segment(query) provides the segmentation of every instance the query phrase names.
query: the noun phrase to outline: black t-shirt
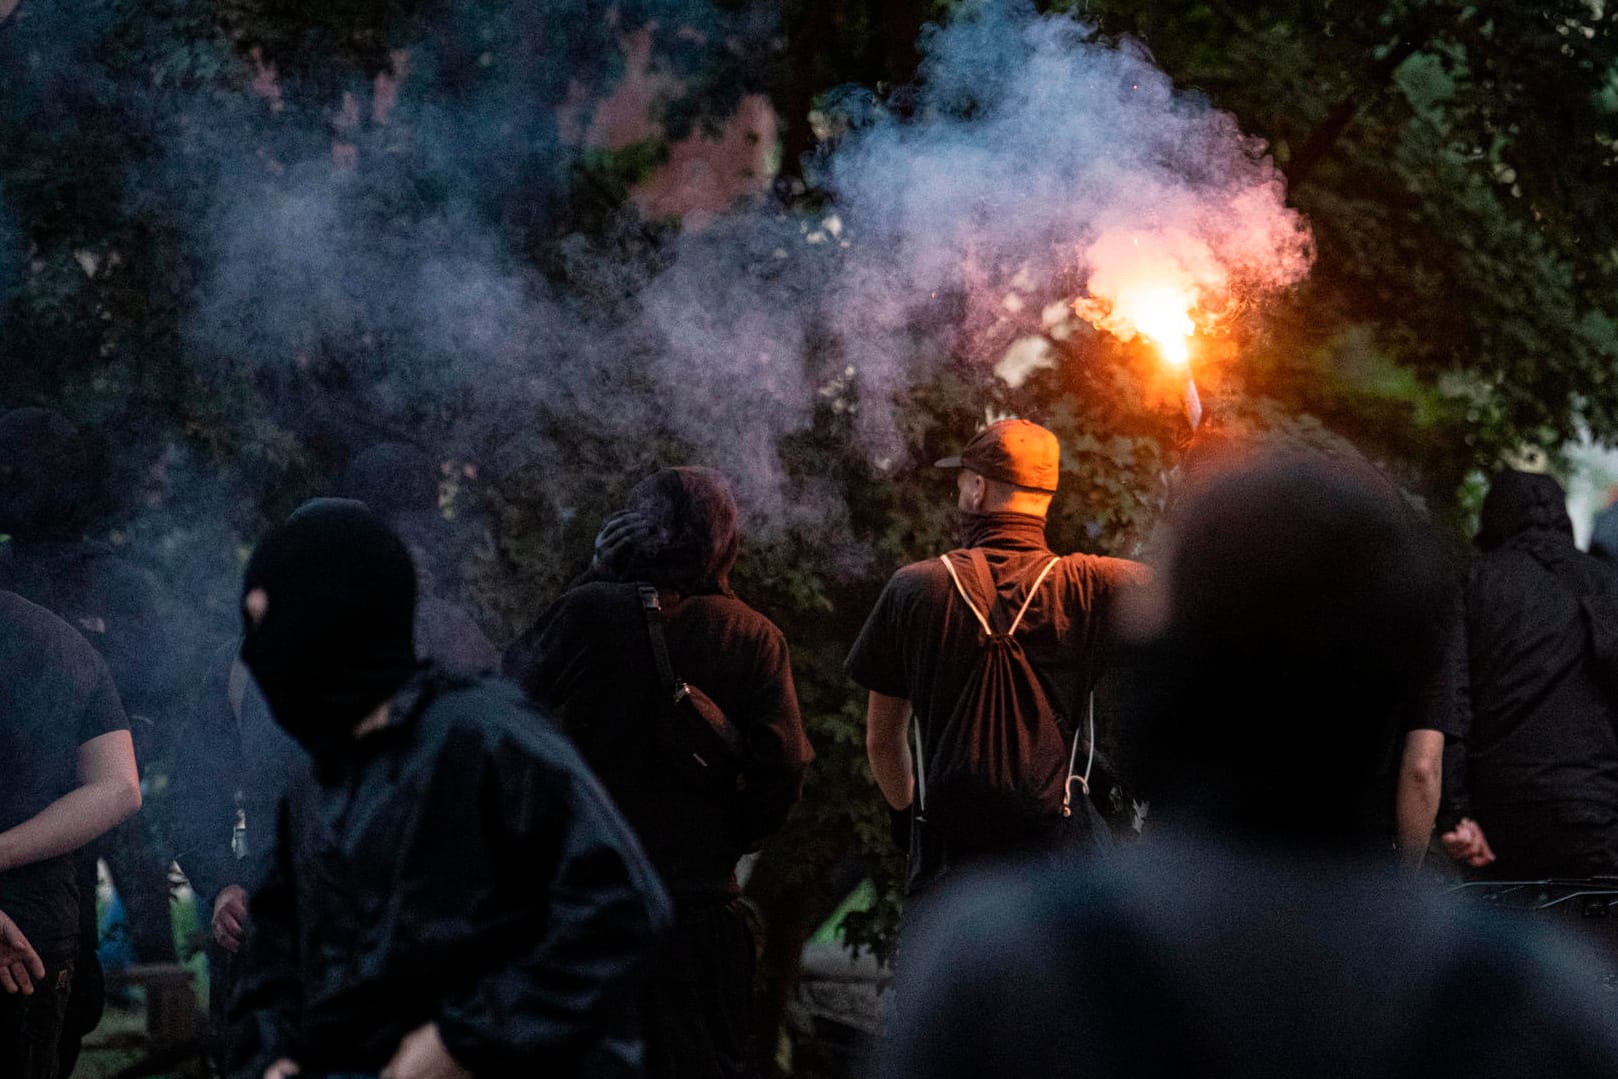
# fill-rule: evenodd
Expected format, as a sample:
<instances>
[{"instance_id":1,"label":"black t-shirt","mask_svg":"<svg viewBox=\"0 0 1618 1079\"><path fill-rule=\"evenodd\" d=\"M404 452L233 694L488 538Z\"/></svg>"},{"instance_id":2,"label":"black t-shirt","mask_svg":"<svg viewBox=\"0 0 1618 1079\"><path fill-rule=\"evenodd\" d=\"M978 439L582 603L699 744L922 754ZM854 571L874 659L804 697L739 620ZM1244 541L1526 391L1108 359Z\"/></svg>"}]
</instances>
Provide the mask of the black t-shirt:
<instances>
[{"instance_id":1,"label":"black t-shirt","mask_svg":"<svg viewBox=\"0 0 1618 1079\"><path fill-rule=\"evenodd\" d=\"M76 787L78 747L106 733L128 729L128 723L107 666L86 640L58 617L12 593L0 591L0 780L0 830L10 829L30 819ZM78 889L72 854L0 873L0 909L12 917L41 954L60 954L73 948L78 931Z\"/></svg>"},{"instance_id":2,"label":"black t-shirt","mask_svg":"<svg viewBox=\"0 0 1618 1079\"><path fill-rule=\"evenodd\" d=\"M930 747L931 727L948 715L975 669L981 650L979 624L961 599L945 566L935 558L905 566L889 580L854 644L845 666L850 677L866 689L910 701L921 730L924 754ZM1068 725L1063 734L1070 739L1106 657L1112 605L1120 589L1145 583L1149 572L1144 565L1123 559L1074 554L1063 556L1033 594L1016 636L1052 703ZM997 616L991 620L998 631L1007 628L1043 565L1054 556L1043 541L1043 524L1036 518L1005 514L1006 522L978 538L997 587ZM973 583L963 576L963 585L972 593Z\"/></svg>"},{"instance_id":3,"label":"black t-shirt","mask_svg":"<svg viewBox=\"0 0 1618 1079\"><path fill-rule=\"evenodd\" d=\"M813 756L800 719L786 641L773 622L730 595L661 595L667 644L675 675L707 694L742 732L745 788L735 800L698 790L680 776L654 735L652 725L667 719L645 619L635 583L593 582L573 588L558 599L506 653L503 670L564 727L634 829L671 892L681 896L725 893L730 885L733 866L745 849L776 831L799 796L805 771Z\"/></svg>"}]
</instances>

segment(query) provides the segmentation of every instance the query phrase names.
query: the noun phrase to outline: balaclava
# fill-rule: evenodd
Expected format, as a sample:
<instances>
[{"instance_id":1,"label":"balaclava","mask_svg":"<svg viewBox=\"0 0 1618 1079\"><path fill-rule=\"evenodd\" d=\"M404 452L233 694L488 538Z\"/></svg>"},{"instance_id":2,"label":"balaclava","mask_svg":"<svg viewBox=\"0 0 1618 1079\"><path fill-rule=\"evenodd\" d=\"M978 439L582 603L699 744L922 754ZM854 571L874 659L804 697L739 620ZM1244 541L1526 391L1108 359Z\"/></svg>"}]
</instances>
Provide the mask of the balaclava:
<instances>
[{"instance_id":1,"label":"balaclava","mask_svg":"<svg viewBox=\"0 0 1618 1079\"><path fill-rule=\"evenodd\" d=\"M25 542L78 538L85 527L91 492L89 453L82 435L66 418L52 411L33 407L14 410L0 417L0 531Z\"/></svg>"},{"instance_id":2,"label":"balaclava","mask_svg":"<svg viewBox=\"0 0 1618 1079\"><path fill-rule=\"evenodd\" d=\"M261 588L268 598L267 612L256 627L244 611L243 657L279 724L317 758L338 753L351 744L353 727L391 697L418 668L413 642L416 577L407 549L375 514L358 501L319 498L304 505L260 543L246 570L242 596Z\"/></svg>"}]
</instances>

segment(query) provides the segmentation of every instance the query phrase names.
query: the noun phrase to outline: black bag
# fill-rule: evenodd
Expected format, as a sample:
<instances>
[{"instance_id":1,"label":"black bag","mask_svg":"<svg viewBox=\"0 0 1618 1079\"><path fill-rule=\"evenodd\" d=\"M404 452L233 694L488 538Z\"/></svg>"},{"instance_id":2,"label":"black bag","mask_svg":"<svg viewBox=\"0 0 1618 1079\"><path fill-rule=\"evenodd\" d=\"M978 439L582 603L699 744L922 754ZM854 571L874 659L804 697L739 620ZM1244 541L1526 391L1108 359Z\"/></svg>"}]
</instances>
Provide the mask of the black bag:
<instances>
[{"instance_id":1,"label":"black bag","mask_svg":"<svg viewBox=\"0 0 1618 1079\"><path fill-rule=\"evenodd\" d=\"M656 587L644 584L638 587L659 682L663 713L654 724L654 737L673 767L689 783L721 793L734 793L742 787L744 758L742 734L712 699L700 689L678 678L673 669L662 624L662 611Z\"/></svg>"},{"instance_id":2,"label":"black bag","mask_svg":"<svg viewBox=\"0 0 1618 1079\"><path fill-rule=\"evenodd\" d=\"M1022 605L1004 632L994 629L996 587L986 559L979 550L940 556L960 596L981 625L981 652L961 695L932 738L928 760L918 764L920 815L926 826L954 850L965 852L1002 850L1047 832L1071 811L1072 767L1079 743L1076 730L1070 748L1055 709L1015 635L1032 597L1059 560L1053 555L1028 587ZM984 606L975 604L961 580L962 568L971 575Z\"/></svg>"}]
</instances>

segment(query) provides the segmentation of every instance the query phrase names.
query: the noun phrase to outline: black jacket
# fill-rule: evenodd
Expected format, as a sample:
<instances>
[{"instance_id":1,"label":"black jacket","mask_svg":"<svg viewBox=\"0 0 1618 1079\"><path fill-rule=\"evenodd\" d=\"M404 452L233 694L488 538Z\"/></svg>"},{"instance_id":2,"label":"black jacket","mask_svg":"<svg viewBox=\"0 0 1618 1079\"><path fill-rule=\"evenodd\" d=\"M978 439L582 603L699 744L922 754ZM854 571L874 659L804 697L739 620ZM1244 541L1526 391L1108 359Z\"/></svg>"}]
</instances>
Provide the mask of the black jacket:
<instances>
[{"instance_id":1,"label":"black jacket","mask_svg":"<svg viewBox=\"0 0 1618 1079\"><path fill-rule=\"evenodd\" d=\"M1455 812L1476 814L1487 831L1490 807L1583 803L1605 806L1618 816L1618 734L1614 734L1615 704L1602 686L1595 667L1590 630L1578 596L1618 589L1611 566L1576 550L1561 488L1550 477L1509 471L1496 478L1484 507L1478 543L1483 549L1465 588L1464 647L1452 649L1452 682L1457 686L1456 715L1445 731L1465 748L1446 759L1448 797Z\"/></svg>"},{"instance_id":2,"label":"black jacket","mask_svg":"<svg viewBox=\"0 0 1618 1079\"><path fill-rule=\"evenodd\" d=\"M569 589L508 651L503 669L565 727L635 829L666 883L677 895L724 894L737 858L780 827L801 791L804 774L813 754L801 726L785 638L769 620L731 595L662 593L666 637L675 674L707 693L744 735L745 788L738 798L719 798L681 779L651 731L666 713L636 584L599 581Z\"/></svg>"},{"instance_id":3,"label":"black jacket","mask_svg":"<svg viewBox=\"0 0 1618 1079\"><path fill-rule=\"evenodd\" d=\"M627 1076L639 1073L639 1028L634 1004L644 970L669 919L668 901L638 846L569 742L506 684L427 673L411 682L396 700L390 726L359 741L348 759L299 767L283 800L276 854L268 878L253 896L244 972L234 1004L233 1075L256 1078L276 1057L291 1057L307 1071L379 1072L407 1032L435 1020L453 1057L480 1076Z\"/></svg>"}]
</instances>

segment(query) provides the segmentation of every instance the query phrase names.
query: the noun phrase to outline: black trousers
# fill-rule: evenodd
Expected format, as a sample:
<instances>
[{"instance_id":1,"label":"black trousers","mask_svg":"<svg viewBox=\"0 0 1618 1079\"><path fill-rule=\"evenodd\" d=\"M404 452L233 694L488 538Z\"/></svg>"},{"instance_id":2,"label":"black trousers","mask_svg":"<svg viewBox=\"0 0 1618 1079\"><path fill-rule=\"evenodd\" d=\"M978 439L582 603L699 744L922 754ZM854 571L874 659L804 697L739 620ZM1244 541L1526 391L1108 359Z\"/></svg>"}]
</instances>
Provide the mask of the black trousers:
<instances>
[{"instance_id":1,"label":"black trousers","mask_svg":"<svg viewBox=\"0 0 1618 1079\"><path fill-rule=\"evenodd\" d=\"M64 1073L60 1069L60 1040L70 1000L74 966L74 958L46 960L46 976L35 983L32 995L0 993L0 1075L10 1079L61 1079Z\"/></svg>"},{"instance_id":2,"label":"black trousers","mask_svg":"<svg viewBox=\"0 0 1618 1079\"><path fill-rule=\"evenodd\" d=\"M756 951L752 929L741 902L724 896L676 899L674 936L653 975L646 1002L647 1070L648 1079L752 1079L758 1074L753 1054Z\"/></svg>"}]
</instances>

